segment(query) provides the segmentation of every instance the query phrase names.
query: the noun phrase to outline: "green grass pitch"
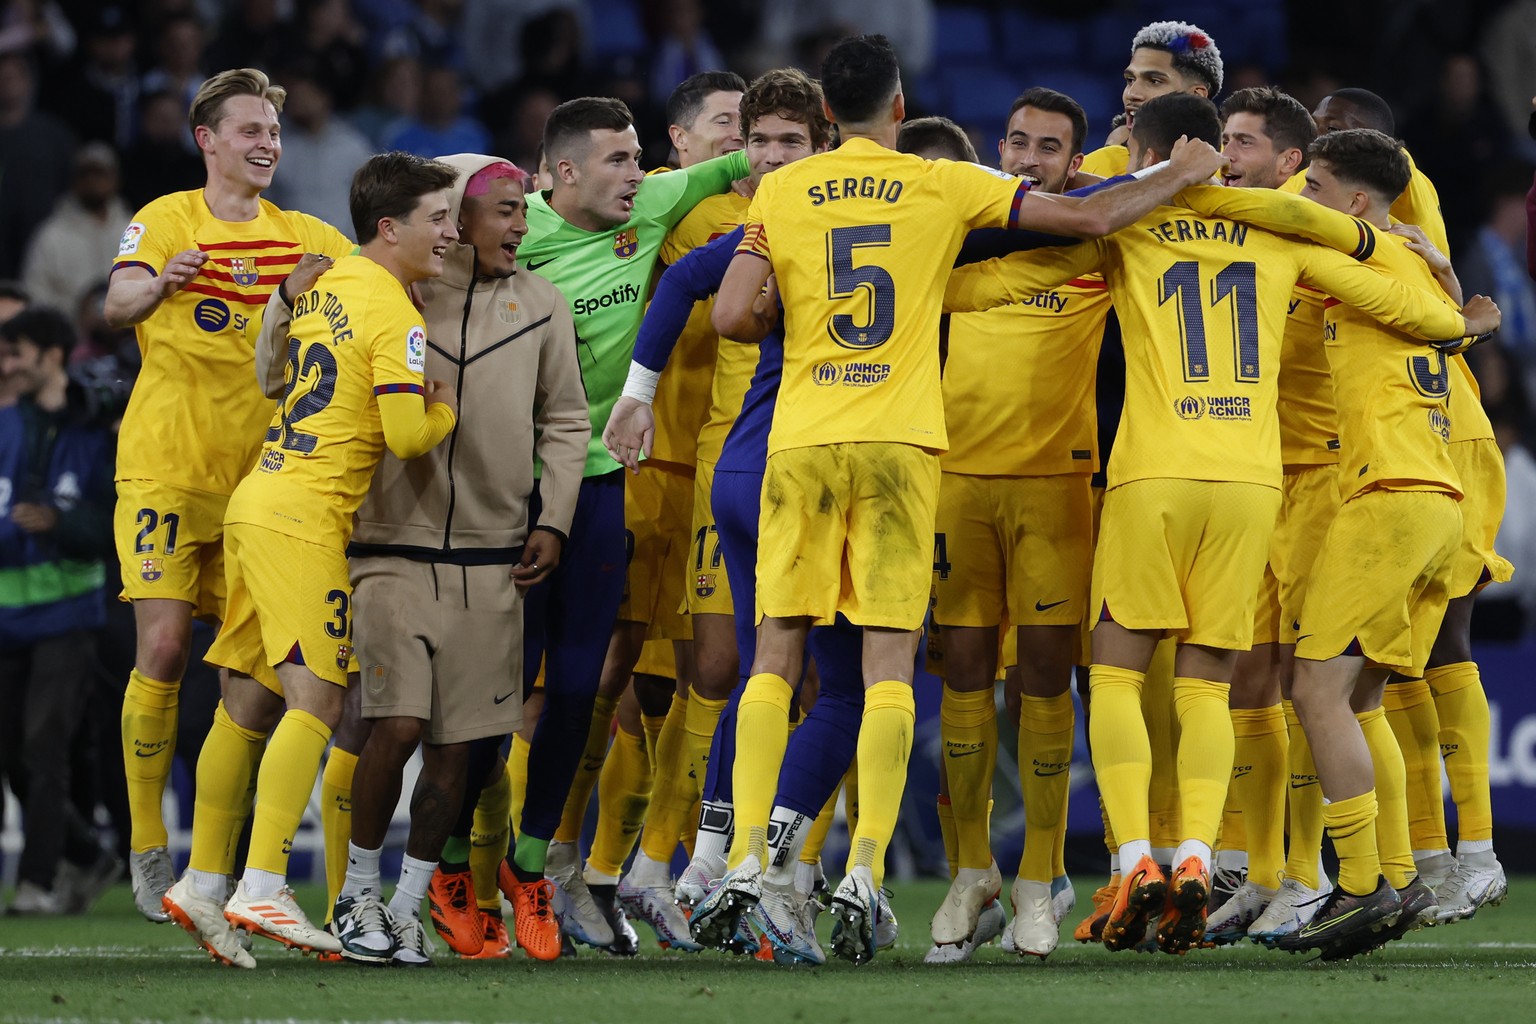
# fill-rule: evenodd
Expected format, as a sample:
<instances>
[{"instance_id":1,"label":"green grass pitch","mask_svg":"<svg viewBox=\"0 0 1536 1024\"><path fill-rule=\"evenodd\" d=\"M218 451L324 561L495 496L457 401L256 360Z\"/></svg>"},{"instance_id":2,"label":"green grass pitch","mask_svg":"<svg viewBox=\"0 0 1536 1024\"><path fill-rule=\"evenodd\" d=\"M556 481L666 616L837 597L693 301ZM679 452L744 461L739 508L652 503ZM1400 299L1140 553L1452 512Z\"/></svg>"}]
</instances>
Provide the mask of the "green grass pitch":
<instances>
[{"instance_id":1,"label":"green grass pitch","mask_svg":"<svg viewBox=\"0 0 1536 1024\"><path fill-rule=\"evenodd\" d=\"M439 951L437 967L413 970L322 964L264 942L257 943L258 970L239 971L211 964L174 925L150 925L134 913L126 886L118 886L89 917L47 920L0 918L0 1020L7 1021L391 1021L644 1022L725 1024L876 1021L880 1024L1091 1020L1096 1022L1355 1021L1445 1020L1484 1023L1536 1020L1536 878L1515 878L1506 903L1462 924L1421 931L1372 956L1333 966L1253 947L1198 951L1184 958L1109 952L1069 941L1045 962L1023 962L990 946L964 967L926 967L928 920L946 888L934 880L897 885L894 905L903 927L900 944L862 968L835 961L819 969L788 969L711 954L660 952L642 925L642 956L625 962L586 952L576 959L540 965L517 955L510 961L465 963ZM313 913L323 903L323 892L306 888L299 899ZM1086 907L1091 885L1080 879L1079 909Z\"/></svg>"}]
</instances>

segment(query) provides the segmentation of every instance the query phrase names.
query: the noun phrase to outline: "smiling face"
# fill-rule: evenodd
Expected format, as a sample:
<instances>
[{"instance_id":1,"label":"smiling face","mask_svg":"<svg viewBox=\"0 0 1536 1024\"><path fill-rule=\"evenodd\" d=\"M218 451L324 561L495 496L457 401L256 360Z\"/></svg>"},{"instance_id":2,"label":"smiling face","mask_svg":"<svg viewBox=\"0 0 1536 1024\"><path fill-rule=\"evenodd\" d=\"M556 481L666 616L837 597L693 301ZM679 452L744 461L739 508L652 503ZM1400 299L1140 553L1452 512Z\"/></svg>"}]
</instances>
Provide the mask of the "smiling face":
<instances>
[{"instance_id":1,"label":"smiling face","mask_svg":"<svg viewBox=\"0 0 1536 1024\"><path fill-rule=\"evenodd\" d=\"M766 114L757 118L751 125L746 146L754 186L760 183L763 176L779 167L811 155L813 151L809 127L803 123L786 118L779 114Z\"/></svg>"},{"instance_id":2,"label":"smiling face","mask_svg":"<svg viewBox=\"0 0 1536 1024\"><path fill-rule=\"evenodd\" d=\"M1149 100L1165 94L1184 91L1206 96L1209 92L1204 83L1197 80L1189 80L1173 66L1173 54L1165 50L1149 47L1140 47L1133 51L1130 61L1123 72L1124 84L1122 98L1128 124L1133 125L1136 112Z\"/></svg>"},{"instance_id":3,"label":"smiling face","mask_svg":"<svg viewBox=\"0 0 1536 1024\"><path fill-rule=\"evenodd\" d=\"M1274 141L1268 133L1266 121L1262 115L1246 112L1235 112L1228 116L1222 134L1223 154L1230 161L1222 176L1225 184L1238 187L1278 188L1287 175L1283 171L1286 155L1293 151L1277 152Z\"/></svg>"},{"instance_id":4,"label":"smiling face","mask_svg":"<svg viewBox=\"0 0 1536 1024\"><path fill-rule=\"evenodd\" d=\"M226 100L216 127L198 126L195 137L204 157L211 178L216 177L233 190L255 195L269 187L282 151L279 122L276 110L270 102L255 95L237 95Z\"/></svg>"},{"instance_id":5,"label":"smiling face","mask_svg":"<svg viewBox=\"0 0 1536 1024\"><path fill-rule=\"evenodd\" d=\"M680 166L685 168L706 160L741 150L743 145L740 129L739 110L742 94L734 91L717 91L707 96L700 111L692 124L686 127L673 126L672 135Z\"/></svg>"},{"instance_id":6,"label":"smiling face","mask_svg":"<svg viewBox=\"0 0 1536 1024\"><path fill-rule=\"evenodd\" d=\"M446 190L424 194L409 214L399 219L387 218L381 223L381 235L386 225L390 225L396 247L398 265L406 282L441 276L444 268L444 257L449 247L460 237L450 213L450 197Z\"/></svg>"},{"instance_id":7,"label":"smiling face","mask_svg":"<svg viewBox=\"0 0 1536 1024\"><path fill-rule=\"evenodd\" d=\"M570 201L560 202L570 213L561 212L566 219L586 230L603 230L621 225L629 220L634 207L634 200L643 176L639 166L640 150L636 129L632 125L622 130L591 129L584 153L577 159L561 159L553 169L561 185L571 189ZM557 192L565 190L557 185Z\"/></svg>"},{"instance_id":8,"label":"smiling face","mask_svg":"<svg viewBox=\"0 0 1536 1024\"><path fill-rule=\"evenodd\" d=\"M492 180L484 193L472 197L466 196L461 207L460 241L473 247L476 253L477 276L490 278L507 278L516 271L516 251L528 229L524 188L515 178L497 178Z\"/></svg>"},{"instance_id":9,"label":"smiling face","mask_svg":"<svg viewBox=\"0 0 1536 1024\"><path fill-rule=\"evenodd\" d=\"M999 141L999 168L1006 173L1022 176L1041 192L1061 193L1069 176L1082 163L1082 155L1073 153L1073 120L1065 114L1024 105L1010 117L1005 138Z\"/></svg>"}]
</instances>

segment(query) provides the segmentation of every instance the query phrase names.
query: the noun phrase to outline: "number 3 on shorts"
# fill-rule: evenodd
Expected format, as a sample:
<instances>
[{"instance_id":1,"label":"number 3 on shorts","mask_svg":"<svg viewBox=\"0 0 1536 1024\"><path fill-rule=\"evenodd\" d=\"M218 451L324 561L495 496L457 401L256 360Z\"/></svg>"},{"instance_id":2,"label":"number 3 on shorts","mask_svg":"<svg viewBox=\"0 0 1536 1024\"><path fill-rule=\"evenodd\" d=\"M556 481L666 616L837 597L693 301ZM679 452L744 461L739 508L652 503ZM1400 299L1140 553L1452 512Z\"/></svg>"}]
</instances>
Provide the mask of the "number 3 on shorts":
<instances>
[{"instance_id":1,"label":"number 3 on shorts","mask_svg":"<svg viewBox=\"0 0 1536 1024\"><path fill-rule=\"evenodd\" d=\"M326 595L326 602L335 606L333 621L326 622L325 629L327 634L333 638L341 640L347 639L350 635L350 627L349 614L350 598L348 593L340 589L333 589Z\"/></svg>"}]
</instances>

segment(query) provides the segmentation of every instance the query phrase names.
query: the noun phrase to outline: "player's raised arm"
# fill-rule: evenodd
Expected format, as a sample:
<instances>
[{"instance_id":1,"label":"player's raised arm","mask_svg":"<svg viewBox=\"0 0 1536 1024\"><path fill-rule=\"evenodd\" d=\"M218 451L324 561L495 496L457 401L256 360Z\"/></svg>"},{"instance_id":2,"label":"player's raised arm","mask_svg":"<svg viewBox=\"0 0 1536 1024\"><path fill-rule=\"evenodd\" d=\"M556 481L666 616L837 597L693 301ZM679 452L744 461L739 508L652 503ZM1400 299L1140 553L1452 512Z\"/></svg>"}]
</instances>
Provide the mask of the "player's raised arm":
<instances>
[{"instance_id":1,"label":"player's raised arm","mask_svg":"<svg viewBox=\"0 0 1536 1024\"><path fill-rule=\"evenodd\" d=\"M1395 329L1429 342L1438 342L1481 335L1498 326L1498 309L1490 302L1472 307L1472 320L1445 303L1444 297L1418 287L1403 284L1327 248L1310 247L1303 260L1301 281Z\"/></svg>"},{"instance_id":2,"label":"player's raised arm","mask_svg":"<svg viewBox=\"0 0 1536 1024\"><path fill-rule=\"evenodd\" d=\"M1014 254L955 269L949 278L944 299L944 311L948 313L978 311L1015 303L1098 270L1104 254L1100 245L1084 244L1070 247L1047 248Z\"/></svg>"},{"instance_id":3,"label":"player's raised arm","mask_svg":"<svg viewBox=\"0 0 1536 1024\"><path fill-rule=\"evenodd\" d=\"M1206 216L1220 217L1260 227L1273 232L1298 236L1329 247L1359 260L1370 259L1378 242L1374 228L1363 220L1329 208L1314 201L1274 189L1237 188L1200 184L1184 189L1178 196L1177 203Z\"/></svg>"},{"instance_id":4,"label":"player's raised arm","mask_svg":"<svg viewBox=\"0 0 1536 1024\"><path fill-rule=\"evenodd\" d=\"M104 302L104 315L109 326L119 329L136 325L148 318L164 300L182 289L195 278L207 260L207 254L193 249L177 253L170 258L158 274L143 264L119 264L112 272Z\"/></svg>"},{"instance_id":5,"label":"player's raised arm","mask_svg":"<svg viewBox=\"0 0 1536 1024\"><path fill-rule=\"evenodd\" d=\"M711 321L721 338L749 344L757 344L772 330L778 319L777 304L761 301L772 272L772 266L766 259L745 249L751 244L752 234L750 225L746 240L733 259L717 294Z\"/></svg>"}]
</instances>

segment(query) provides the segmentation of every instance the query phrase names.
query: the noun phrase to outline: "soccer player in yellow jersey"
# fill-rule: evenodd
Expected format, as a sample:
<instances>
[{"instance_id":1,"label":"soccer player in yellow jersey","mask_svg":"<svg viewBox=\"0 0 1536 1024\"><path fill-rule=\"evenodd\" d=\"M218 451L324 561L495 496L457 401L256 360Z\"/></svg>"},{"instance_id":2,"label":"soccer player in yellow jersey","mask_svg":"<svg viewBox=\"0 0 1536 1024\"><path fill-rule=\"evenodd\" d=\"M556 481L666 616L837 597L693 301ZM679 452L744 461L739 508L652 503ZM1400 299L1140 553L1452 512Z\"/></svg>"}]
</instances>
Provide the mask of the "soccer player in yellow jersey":
<instances>
[{"instance_id":1,"label":"soccer player in yellow jersey","mask_svg":"<svg viewBox=\"0 0 1536 1024\"><path fill-rule=\"evenodd\" d=\"M1166 208L1141 221L1136 229L1053 255L1018 256L955 272L945 304L954 309L988 308L1091 270L1103 270L1122 320L1127 349L1127 398L1113 457L1093 573L1092 744L1096 770L1117 840L1124 879L1102 934L1109 949L1135 947L1168 898L1157 930L1160 947L1181 954L1203 937L1211 852L1232 765L1232 728L1227 709L1227 686L1236 654L1250 645L1256 594L1280 497L1281 467L1277 424L1275 370L1291 287L1300 277L1397 325L1433 337L1461 337L1464 318L1440 305L1440 297L1397 284L1333 251L1261 234L1229 221ZM1180 641L1173 694L1181 730L1177 764L1184 834L1171 883L1149 854L1147 788L1151 765L1139 694L1155 645L1166 632ZM1152 163L1180 136L1219 138L1216 108L1200 97L1169 95L1144 105L1130 141L1134 167Z\"/></svg>"},{"instance_id":2,"label":"soccer player in yellow jersey","mask_svg":"<svg viewBox=\"0 0 1536 1024\"><path fill-rule=\"evenodd\" d=\"M114 327L134 326L144 362L122 423L116 473L118 500L114 530L124 583L123 598L133 603L137 630L136 654L122 709L123 751L132 823L130 864L136 907L150 920L167 921L160 901L174 879L160 804L172 764L180 683L190 652L192 619L219 620L224 614L223 518L228 497L252 465L272 408L252 379L252 343L242 332L306 251L338 258L352 249L343 234L310 216L281 210L259 197L272 181L282 150L278 118L286 93L261 71L248 68L223 72L202 84L188 118L208 174L204 188L161 196L139 211L124 231L105 299L105 317ZM229 766L252 745L239 743L223 752Z\"/></svg>"},{"instance_id":3,"label":"soccer player in yellow jersey","mask_svg":"<svg viewBox=\"0 0 1536 1024\"><path fill-rule=\"evenodd\" d=\"M935 349L943 279L967 231L975 227L1028 226L1075 236L1095 236L1130 223L1180 187L1215 172L1221 160L1208 143L1182 143L1170 166L1141 180L1082 199L1036 195L1019 179L973 165L924 160L892 151L905 106L894 51L881 35L842 39L822 64L822 88L844 144L832 153L810 157L763 179L748 216L746 236L717 297L712 321L723 337L756 343L778 314L759 294L772 274L785 303L785 367L770 438L760 527L758 650L738 719L739 743L784 743L783 719L810 626L839 614L864 629L865 706L858 747L861 811L846 874L833 901L843 925L833 951L858 963L872 956L876 889L904 786L914 718L912 664L926 605L939 474L936 455L947 447ZM736 885L756 886L767 847L766 828L759 828L734 876ZM769 736L754 735L753 703L764 706Z\"/></svg>"},{"instance_id":4,"label":"soccer player in yellow jersey","mask_svg":"<svg viewBox=\"0 0 1536 1024\"><path fill-rule=\"evenodd\" d=\"M452 167L402 153L372 157L353 179L350 203L361 252L341 259L314 287L290 298L279 290L274 302L291 302L293 314L287 351L287 387L253 470L236 488L224 517L230 608L207 660L252 676L262 671L263 683L232 676L226 707L237 728L258 739L275 723L256 783L253 828L245 873L225 907L220 843L232 841L221 820L208 827L197 808L189 872L165 896L166 908L217 960L249 968L255 963L234 939L231 924L293 947L330 952L341 950L337 938L311 924L286 884L287 858L326 745L340 716L351 654L351 589L345 552L354 519L385 447L402 460L422 454L444 439L456 423L456 396L449 385L422 379L428 338L407 290L412 283L442 274L444 252L458 237L447 191L456 179ZM199 782L224 784L217 766L199 765ZM229 815L223 804L212 807L221 819Z\"/></svg>"},{"instance_id":5,"label":"soccer player in yellow jersey","mask_svg":"<svg viewBox=\"0 0 1536 1024\"><path fill-rule=\"evenodd\" d=\"M950 449L942 457L935 543L935 622L943 628L944 692L941 713L949 805L955 826L958 867L950 892L931 922L936 956L962 949L976 928L982 909L1000 893L1001 877L989 848L988 812L997 749L994 684L998 674L1000 625L1010 623L1017 639L1017 658L1008 668L1009 697L1020 705L1018 756L1026 825L1024 852L1012 890L1014 948L1022 955L1048 956L1059 935L1051 898L1054 856L1070 783L1074 717L1069 690L1080 624L1087 606L1092 551L1091 474L1095 467L1094 367L1110 302L1104 281L1084 278L1035 295L1022 303L950 317L943 390ZM1036 87L1015 99L998 149L1000 169L1020 176L1041 193L1062 193L1081 163L1087 116L1070 96ZM1002 380L995 372L999 360L1028 360L1032 371L1021 380Z\"/></svg>"}]
</instances>

